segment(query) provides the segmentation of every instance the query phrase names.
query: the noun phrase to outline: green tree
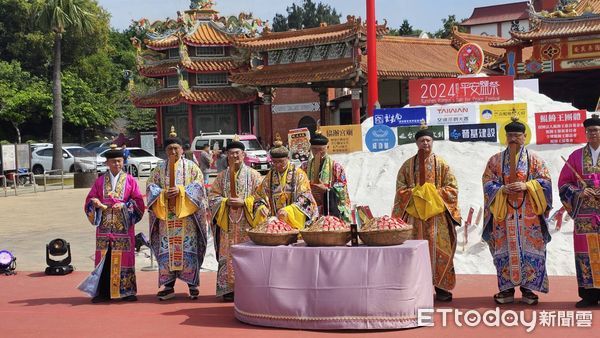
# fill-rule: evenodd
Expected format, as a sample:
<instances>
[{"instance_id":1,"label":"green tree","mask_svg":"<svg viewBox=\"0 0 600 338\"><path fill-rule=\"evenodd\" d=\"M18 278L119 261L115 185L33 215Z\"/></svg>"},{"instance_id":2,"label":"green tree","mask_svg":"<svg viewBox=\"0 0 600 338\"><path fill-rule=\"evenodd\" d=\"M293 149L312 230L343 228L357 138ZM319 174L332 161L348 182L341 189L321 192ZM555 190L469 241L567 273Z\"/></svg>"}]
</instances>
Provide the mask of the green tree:
<instances>
[{"instance_id":1,"label":"green tree","mask_svg":"<svg viewBox=\"0 0 600 338\"><path fill-rule=\"evenodd\" d=\"M450 38L452 35L453 27L457 26L459 31L462 32L466 32L465 28L461 26L459 26L459 22L456 20L456 16L454 15L449 15L448 18L445 18L441 20L443 24L443 28L440 29L433 34L434 38L446 39ZM461 22L463 21L465 20L461 20Z\"/></svg>"},{"instance_id":2,"label":"green tree","mask_svg":"<svg viewBox=\"0 0 600 338\"><path fill-rule=\"evenodd\" d=\"M11 123L15 130L17 135L16 143L22 143L20 125L27 121L48 113L51 111L51 97L48 84L42 80L21 69L20 64L16 61L9 63L0 60L0 94L0 119Z\"/></svg>"},{"instance_id":3,"label":"green tree","mask_svg":"<svg viewBox=\"0 0 600 338\"><path fill-rule=\"evenodd\" d=\"M285 9L288 15L276 14L273 20L273 31L286 31L290 29L300 29L318 27L321 23L334 24L340 24L340 19L342 14L338 12L329 5L326 5L320 2L318 4L311 0L304 0L300 6L295 3Z\"/></svg>"},{"instance_id":4,"label":"green tree","mask_svg":"<svg viewBox=\"0 0 600 338\"><path fill-rule=\"evenodd\" d=\"M412 25L411 26L407 19L404 19L402 24L401 25L398 29L390 29L389 34L389 35L398 36L417 36L421 34L422 30L418 29L414 29Z\"/></svg>"},{"instance_id":5,"label":"green tree","mask_svg":"<svg viewBox=\"0 0 600 338\"><path fill-rule=\"evenodd\" d=\"M68 30L77 33L93 31L93 28L95 20L91 13L85 11L81 0L46 0L45 2L39 3L33 8L33 15L37 23L42 30L52 35L54 39L53 53L52 86L53 108L52 120L53 142L53 152L52 169L63 169L62 160L63 116L61 78L61 45L63 36Z\"/></svg>"}]
</instances>

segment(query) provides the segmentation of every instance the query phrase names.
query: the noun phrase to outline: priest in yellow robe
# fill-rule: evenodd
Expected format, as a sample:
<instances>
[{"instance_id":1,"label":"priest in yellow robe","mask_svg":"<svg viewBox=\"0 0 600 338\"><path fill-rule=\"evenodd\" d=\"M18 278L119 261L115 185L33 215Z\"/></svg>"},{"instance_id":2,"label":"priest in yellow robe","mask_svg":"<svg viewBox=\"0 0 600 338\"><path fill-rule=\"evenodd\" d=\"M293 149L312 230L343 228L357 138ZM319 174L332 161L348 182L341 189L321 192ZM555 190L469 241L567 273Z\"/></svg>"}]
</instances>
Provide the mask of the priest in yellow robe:
<instances>
[{"instance_id":1,"label":"priest in yellow robe","mask_svg":"<svg viewBox=\"0 0 600 338\"><path fill-rule=\"evenodd\" d=\"M396 193L391 217L401 218L408 223L413 225L413 238L428 240L429 244L434 287L436 291L436 300L441 301L452 301L452 295L451 291L455 286L456 280L453 260L456 249L457 237L455 227L461 225L461 217L458 205L458 188L456 179L447 163L439 156L433 153L433 134L428 128L423 128L414 135L419 150L418 154L405 161L398 172L396 184Z\"/></svg>"},{"instance_id":2,"label":"priest in yellow robe","mask_svg":"<svg viewBox=\"0 0 600 338\"><path fill-rule=\"evenodd\" d=\"M147 183L147 195L150 220L150 237L151 249L157 258L159 270L158 287L165 285L164 289L158 292L157 297L161 300L166 300L174 297L174 286L177 278L188 284L190 299L197 299L199 294L198 286L200 281L200 272L207 246L207 233L209 216L207 195L203 184L204 180L201 170L193 161L186 159L183 155L182 142L173 131L171 135L164 143L167 159L159 164L151 173Z\"/></svg>"},{"instance_id":3,"label":"priest in yellow robe","mask_svg":"<svg viewBox=\"0 0 600 338\"><path fill-rule=\"evenodd\" d=\"M245 145L236 138L227 144L226 151L229 165L227 169L220 172L211 187L209 194L209 203L213 219L216 224L215 231L215 246L217 250L218 269L216 285L216 297L222 297L226 301L233 301L235 280L231 250L233 245L249 241L247 231L254 226L252 212L254 199L253 194L262 179L261 173L244 164L245 152Z\"/></svg>"},{"instance_id":4,"label":"priest in yellow robe","mask_svg":"<svg viewBox=\"0 0 600 338\"><path fill-rule=\"evenodd\" d=\"M289 150L285 147L278 136L270 153L273 163L272 167L254 193L255 199L253 207L253 213L256 223L259 224L274 215L294 228L301 230L315 221L318 216L318 209L317 204L312 194L311 189L310 182L306 173L301 169L293 165L289 160Z\"/></svg>"}]
</instances>

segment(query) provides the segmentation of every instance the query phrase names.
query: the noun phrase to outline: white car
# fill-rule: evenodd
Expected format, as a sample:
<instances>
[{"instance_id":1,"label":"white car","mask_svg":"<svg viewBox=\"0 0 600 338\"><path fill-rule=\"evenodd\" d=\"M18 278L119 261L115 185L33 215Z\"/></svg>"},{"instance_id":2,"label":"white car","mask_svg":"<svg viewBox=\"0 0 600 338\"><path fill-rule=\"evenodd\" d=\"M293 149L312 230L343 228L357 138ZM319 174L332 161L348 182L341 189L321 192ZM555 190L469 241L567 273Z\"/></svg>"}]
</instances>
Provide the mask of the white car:
<instances>
[{"instance_id":1,"label":"white car","mask_svg":"<svg viewBox=\"0 0 600 338\"><path fill-rule=\"evenodd\" d=\"M63 170L70 172L84 172L96 171L98 165L95 154L79 146L65 146L62 148L63 160ZM40 147L35 149L32 153L31 163L32 167L32 172L37 175L45 172L51 170L52 166L53 146L48 147Z\"/></svg>"},{"instance_id":2,"label":"white car","mask_svg":"<svg viewBox=\"0 0 600 338\"><path fill-rule=\"evenodd\" d=\"M141 148L128 148L129 152L129 156L127 160L126 169L128 173L135 177L142 176L149 176L151 170L155 168L159 162L163 161L163 160L151 154L145 150ZM97 161L102 163L103 167L106 168L104 153L110 149L106 149L97 155Z\"/></svg>"}]
</instances>

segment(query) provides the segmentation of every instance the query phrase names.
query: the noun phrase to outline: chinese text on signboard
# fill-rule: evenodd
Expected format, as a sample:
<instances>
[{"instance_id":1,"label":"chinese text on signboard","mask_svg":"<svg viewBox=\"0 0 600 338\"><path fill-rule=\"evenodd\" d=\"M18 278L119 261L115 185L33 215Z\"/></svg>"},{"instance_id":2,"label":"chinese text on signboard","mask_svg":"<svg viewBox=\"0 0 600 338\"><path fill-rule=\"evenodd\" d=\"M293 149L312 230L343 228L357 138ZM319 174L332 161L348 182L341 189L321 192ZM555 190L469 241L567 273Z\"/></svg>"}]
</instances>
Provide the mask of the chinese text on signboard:
<instances>
[{"instance_id":1,"label":"chinese text on signboard","mask_svg":"<svg viewBox=\"0 0 600 338\"><path fill-rule=\"evenodd\" d=\"M514 100L514 88L512 76L490 76L492 77L466 78L417 79L415 80L409 80L409 105L414 106L453 103L476 102L507 100Z\"/></svg>"},{"instance_id":2,"label":"chinese text on signboard","mask_svg":"<svg viewBox=\"0 0 600 338\"><path fill-rule=\"evenodd\" d=\"M483 141L490 142L497 142L497 128L495 123L488 123L484 124L458 125L449 126L449 140L456 142Z\"/></svg>"},{"instance_id":3,"label":"chinese text on signboard","mask_svg":"<svg viewBox=\"0 0 600 338\"><path fill-rule=\"evenodd\" d=\"M391 127L420 125L422 121L426 121L426 107L410 107L408 108L395 108L375 109L373 117L374 125L385 125Z\"/></svg>"},{"instance_id":4,"label":"chinese text on signboard","mask_svg":"<svg viewBox=\"0 0 600 338\"><path fill-rule=\"evenodd\" d=\"M332 126L322 126L321 128L323 135L329 139L329 147L328 152L333 154L342 153L349 153L358 151L362 151L362 134L361 125L336 125Z\"/></svg>"},{"instance_id":5,"label":"chinese text on signboard","mask_svg":"<svg viewBox=\"0 0 600 338\"><path fill-rule=\"evenodd\" d=\"M572 143L586 143L585 131L582 125L586 117L586 111L581 110L576 111L546 112L535 113L536 127L536 132L537 144L549 144Z\"/></svg>"},{"instance_id":6,"label":"chinese text on signboard","mask_svg":"<svg viewBox=\"0 0 600 338\"><path fill-rule=\"evenodd\" d=\"M416 133L420 130L420 126L407 126L405 127L398 127L397 131L398 133L398 143L399 145L411 143L415 143L416 142L414 138ZM445 136L444 130L444 126L428 126L428 129L432 131L434 140L444 140Z\"/></svg>"}]
</instances>

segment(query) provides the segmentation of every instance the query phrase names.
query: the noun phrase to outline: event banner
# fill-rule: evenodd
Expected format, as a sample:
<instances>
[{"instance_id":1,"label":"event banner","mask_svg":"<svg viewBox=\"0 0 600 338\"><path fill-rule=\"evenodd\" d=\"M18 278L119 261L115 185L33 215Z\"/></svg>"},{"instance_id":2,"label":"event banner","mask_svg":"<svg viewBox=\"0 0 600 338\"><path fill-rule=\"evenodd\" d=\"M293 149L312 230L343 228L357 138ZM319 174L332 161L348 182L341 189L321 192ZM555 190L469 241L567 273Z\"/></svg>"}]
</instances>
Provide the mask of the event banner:
<instances>
[{"instance_id":1,"label":"event banner","mask_svg":"<svg viewBox=\"0 0 600 338\"><path fill-rule=\"evenodd\" d=\"M464 124L472 124L477 123L477 118L479 111L477 104L460 104L458 105L442 105L444 106L436 105L427 107L429 118L428 124L435 125Z\"/></svg>"},{"instance_id":2,"label":"event banner","mask_svg":"<svg viewBox=\"0 0 600 338\"><path fill-rule=\"evenodd\" d=\"M483 124L459 125L453 125L449 126L449 140L456 142L469 142L478 141L493 142L497 142L497 128L496 123L487 123Z\"/></svg>"},{"instance_id":3,"label":"event banner","mask_svg":"<svg viewBox=\"0 0 600 338\"><path fill-rule=\"evenodd\" d=\"M409 105L416 106L451 103L480 102L506 100L514 100L514 81L512 76L491 76L489 77L468 77L456 78L422 79L409 80Z\"/></svg>"},{"instance_id":4,"label":"event banner","mask_svg":"<svg viewBox=\"0 0 600 338\"><path fill-rule=\"evenodd\" d=\"M406 108L393 108L375 109L373 117L374 125L385 125L389 127L408 126L420 125L422 121L426 121L427 111L426 107L408 107Z\"/></svg>"},{"instance_id":5,"label":"event banner","mask_svg":"<svg viewBox=\"0 0 600 338\"><path fill-rule=\"evenodd\" d=\"M296 129L292 129L288 131L288 142L290 153L291 159L297 160L304 161L308 160L310 153L310 131L306 128L300 128Z\"/></svg>"},{"instance_id":6,"label":"event banner","mask_svg":"<svg viewBox=\"0 0 600 338\"><path fill-rule=\"evenodd\" d=\"M582 128L583 122L586 118L586 110L576 110L577 111L541 112L535 114L536 128L536 144L553 144L576 143L586 143L585 129Z\"/></svg>"},{"instance_id":7,"label":"event banner","mask_svg":"<svg viewBox=\"0 0 600 338\"><path fill-rule=\"evenodd\" d=\"M391 128L385 125L375 125L368 130L365 138L365 142L369 151L376 152L388 150L394 148L396 144L396 136Z\"/></svg>"},{"instance_id":8,"label":"event banner","mask_svg":"<svg viewBox=\"0 0 600 338\"><path fill-rule=\"evenodd\" d=\"M512 117L516 115L520 120L525 122L528 120L527 115L527 103L509 103L507 104L494 104L480 105L480 123L498 123L511 120Z\"/></svg>"},{"instance_id":9,"label":"event banner","mask_svg":"<svg viewBox=\"0 0 600 338\"><path fill-rule=\"evenodd\" d=\"M398 141L398 145L413 143L416 143L414 138L416 133L420 130L420 126L408 126L404 127L397 127ZM434 136L433 137L434 140L445 140L445 130L444 126L440 125L431 126L431 125L427 128L432 131Z\"/></svg>"},{"instance_id":10,"label":"event banner","mask_svg":"<svg viewBox=\"0 0 600 338\"><path fill-rule=\"evenodd\" d=\"M361 125L334 125L330 126L322 126L321 128L322 134L329 139L329 145L328 152L332 154L347 153L362 151L362 132Z\"/></svg>"}]
</instances>

